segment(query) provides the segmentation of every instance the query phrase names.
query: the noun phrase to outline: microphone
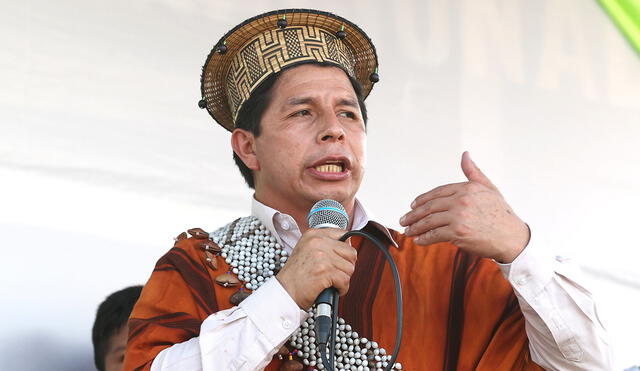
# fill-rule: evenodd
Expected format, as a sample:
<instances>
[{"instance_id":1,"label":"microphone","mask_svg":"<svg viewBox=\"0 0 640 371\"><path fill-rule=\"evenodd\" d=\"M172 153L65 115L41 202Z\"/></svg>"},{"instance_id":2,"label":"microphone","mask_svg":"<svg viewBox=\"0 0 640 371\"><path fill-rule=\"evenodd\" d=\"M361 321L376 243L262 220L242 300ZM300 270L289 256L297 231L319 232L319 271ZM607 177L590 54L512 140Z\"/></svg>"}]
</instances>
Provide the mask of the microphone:
<instances>
[{"instance_id":1,"label":"microphone","mask_svg":"<svg viewBox=\"0 0 640 371\"><path fill-rule=\"evenodd\" d=\"M307 217L308 224L310 228L334 228L347 229L349 219L345 209L339 202L329 199L325 199L317 202L311 209ZM331 323L331 315L334 299L338 294L336 289L332 287L323 290L316 300L317 310L315 320L316 335L318 344L327 344L329 337L329 330Z\"/></svg>"}]
</instances>

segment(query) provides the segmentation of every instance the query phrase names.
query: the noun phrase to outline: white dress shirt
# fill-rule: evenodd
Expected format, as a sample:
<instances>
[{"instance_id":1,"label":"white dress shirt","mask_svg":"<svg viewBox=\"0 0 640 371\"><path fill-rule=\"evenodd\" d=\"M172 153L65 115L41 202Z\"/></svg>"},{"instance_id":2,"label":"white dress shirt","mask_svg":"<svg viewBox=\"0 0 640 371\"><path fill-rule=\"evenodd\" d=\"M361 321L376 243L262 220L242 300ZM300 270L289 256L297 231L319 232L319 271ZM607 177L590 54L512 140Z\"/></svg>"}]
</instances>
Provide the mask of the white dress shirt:
<instances>
[{"instance_id":1,"label":"white dress shirt","mask_svg":"<svg viewBox=\"0 0 640 371\"><path fill-rule=\"evenodd\" d=\"M511 264L498 264L505 277L512 285L525 319L525 323L532 360L547 369L564 370L611 370L612 358L605 331L597 315L595 305L590 293L579 282L583 282L579 270L570 260L546 254L533 238L525 249ZM152 363L151 371L204 370L262 370L270 362L277 351L307 318L307 313L301 310L278 281L273 276L238 306L212 314L201 325L200 336L162 350ZM252 215L258 218L290 254L301 236L300 228L291 216L279 212L253 199L252 206ZM360 229L371 221L365 208L356 200L352 229Z\"/></svg>"}]
</instances>

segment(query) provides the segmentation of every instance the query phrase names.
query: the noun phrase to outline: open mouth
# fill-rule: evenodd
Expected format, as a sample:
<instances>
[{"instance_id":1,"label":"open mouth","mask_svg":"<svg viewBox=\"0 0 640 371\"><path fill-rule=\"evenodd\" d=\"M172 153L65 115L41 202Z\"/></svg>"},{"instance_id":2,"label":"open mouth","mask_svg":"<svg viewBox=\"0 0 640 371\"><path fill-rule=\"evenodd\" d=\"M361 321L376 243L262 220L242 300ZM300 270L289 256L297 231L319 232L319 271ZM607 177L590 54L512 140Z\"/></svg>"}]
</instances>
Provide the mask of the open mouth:
<instances>
[{"instance_id":1,"label":"open mouth","mask_svg":"<svg viewBox=\"0 0 640 371\"><path fill-rule=\"evenodd\" d=\"M332 161L322 164L318 165L313 168L319 172L326 173L340 173L344 171L344 163L340 161Z\"/></svg>"},{"instance_id":2,"label":"open mouth","mask_svg":"<svg viewBox=\"0 0 640 371\"><path fill-rule=\"evenodd\" d=\"M319 179L331 181L342 180L350 177L351 171L350 172L351 165L348 157L340 156L334 156L321 159L308 168L313 176Z\"/></svg>"}]
</instances>

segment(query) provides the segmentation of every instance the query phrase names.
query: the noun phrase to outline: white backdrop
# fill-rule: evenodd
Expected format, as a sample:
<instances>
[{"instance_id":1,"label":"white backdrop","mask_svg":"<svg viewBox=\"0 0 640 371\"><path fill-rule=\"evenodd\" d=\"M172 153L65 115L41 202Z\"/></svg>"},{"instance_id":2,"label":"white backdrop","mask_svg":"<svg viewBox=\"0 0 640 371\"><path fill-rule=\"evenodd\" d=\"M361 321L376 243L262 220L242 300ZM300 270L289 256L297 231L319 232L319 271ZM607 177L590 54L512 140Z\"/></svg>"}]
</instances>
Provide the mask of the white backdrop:
<instances>
[{"instance_id":1,"label":"white backdrop","mask_svg":"<svg viewBox=\"0 0 640 371\"><path fill-rule=\"evenodd\" d=\"M276 8L321 6L311 1L224 2L175 0L157 1L31 1L0 3L0 234L2 238L0 370L91 369L90 330L98 303L111 291L145 282L156 260L172 245L172 237L195 225L210 230L249 212L250 195L232 161L228 135L197 107L200 69L210 48L226 31L247 17ZM463 180L458 160L463 150L470 150L476 162L498 185L519 215L531 224L536 242L581 260L615 347L617 370L640 363L639 346L640 275L637 271L638 243L635 237L640 206L640 60L594 1L574 0L551 1L447 0L380 2L362 1L322 1L322 8L342 15L363 27L378 46L381 81L369 96L369 165L360 197L379 218L393 227L416 195L439 185Z\"/></svg>"}]
</instances>

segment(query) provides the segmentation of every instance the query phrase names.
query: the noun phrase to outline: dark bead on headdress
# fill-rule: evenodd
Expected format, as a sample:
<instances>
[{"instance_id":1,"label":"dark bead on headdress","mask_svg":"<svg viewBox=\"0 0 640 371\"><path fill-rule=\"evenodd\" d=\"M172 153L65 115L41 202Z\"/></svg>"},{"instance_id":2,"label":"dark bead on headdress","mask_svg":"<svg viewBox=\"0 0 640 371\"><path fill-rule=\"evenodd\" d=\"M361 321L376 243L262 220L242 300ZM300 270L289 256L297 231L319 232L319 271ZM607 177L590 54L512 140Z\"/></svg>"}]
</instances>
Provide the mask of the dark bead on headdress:
<instances>
[{"instance_id":1,"label":"dark bead on headdress","mask_svg":"<svg viewBox=\"0 0 640 371\"><path fill-rule=\"evenodd\" d=\"M378 82L380 78L378 73L375 72L370 75L369 79L372 83L376 83Z\"/></svg>"},{"instance_id":2,"label":"dark bead on headdress","mask_svg":"<svg viewBox=\"0 0 640 371\"><path fill-rule=\"evenodd\" d=\"M336 34L337 38L341 40L345 38L346 36L346 32L343 30L339 30Z\"/></svg>"},{"instance_id":3,"label":"dark bead on headdress","mask_svg":"<svg viewBox=\"0 0 640 371\"><path fill-rule=\"evenodd\" d=\"M225 44L221 44L217 46L216 49L217 52L222 55L226 53L227 51L227 46Z\"/></svg>"},{"instance_id":4,"label":"dark bead on headdress","mask_svg":"<svg viewBox=\"0 0 640 371\"><path fill-rule=\"evenodd\" d=\"M202 99L198 101L198 104L199 108L203 109L207 107L206 101L203 99Z\"/></svg>"},{"instance_id":5,"label":"dark bead on headdress","mask_svg":"<svg viewBox=\"0 0 640 371\"><path fill-rule=\"evenodd\" d=\"M287 25L288 24L286 19L284 18L280 18L282 19L278 19L277 24L278 27L282 29L284 29Z\"/></svg>"}]
</instances>

